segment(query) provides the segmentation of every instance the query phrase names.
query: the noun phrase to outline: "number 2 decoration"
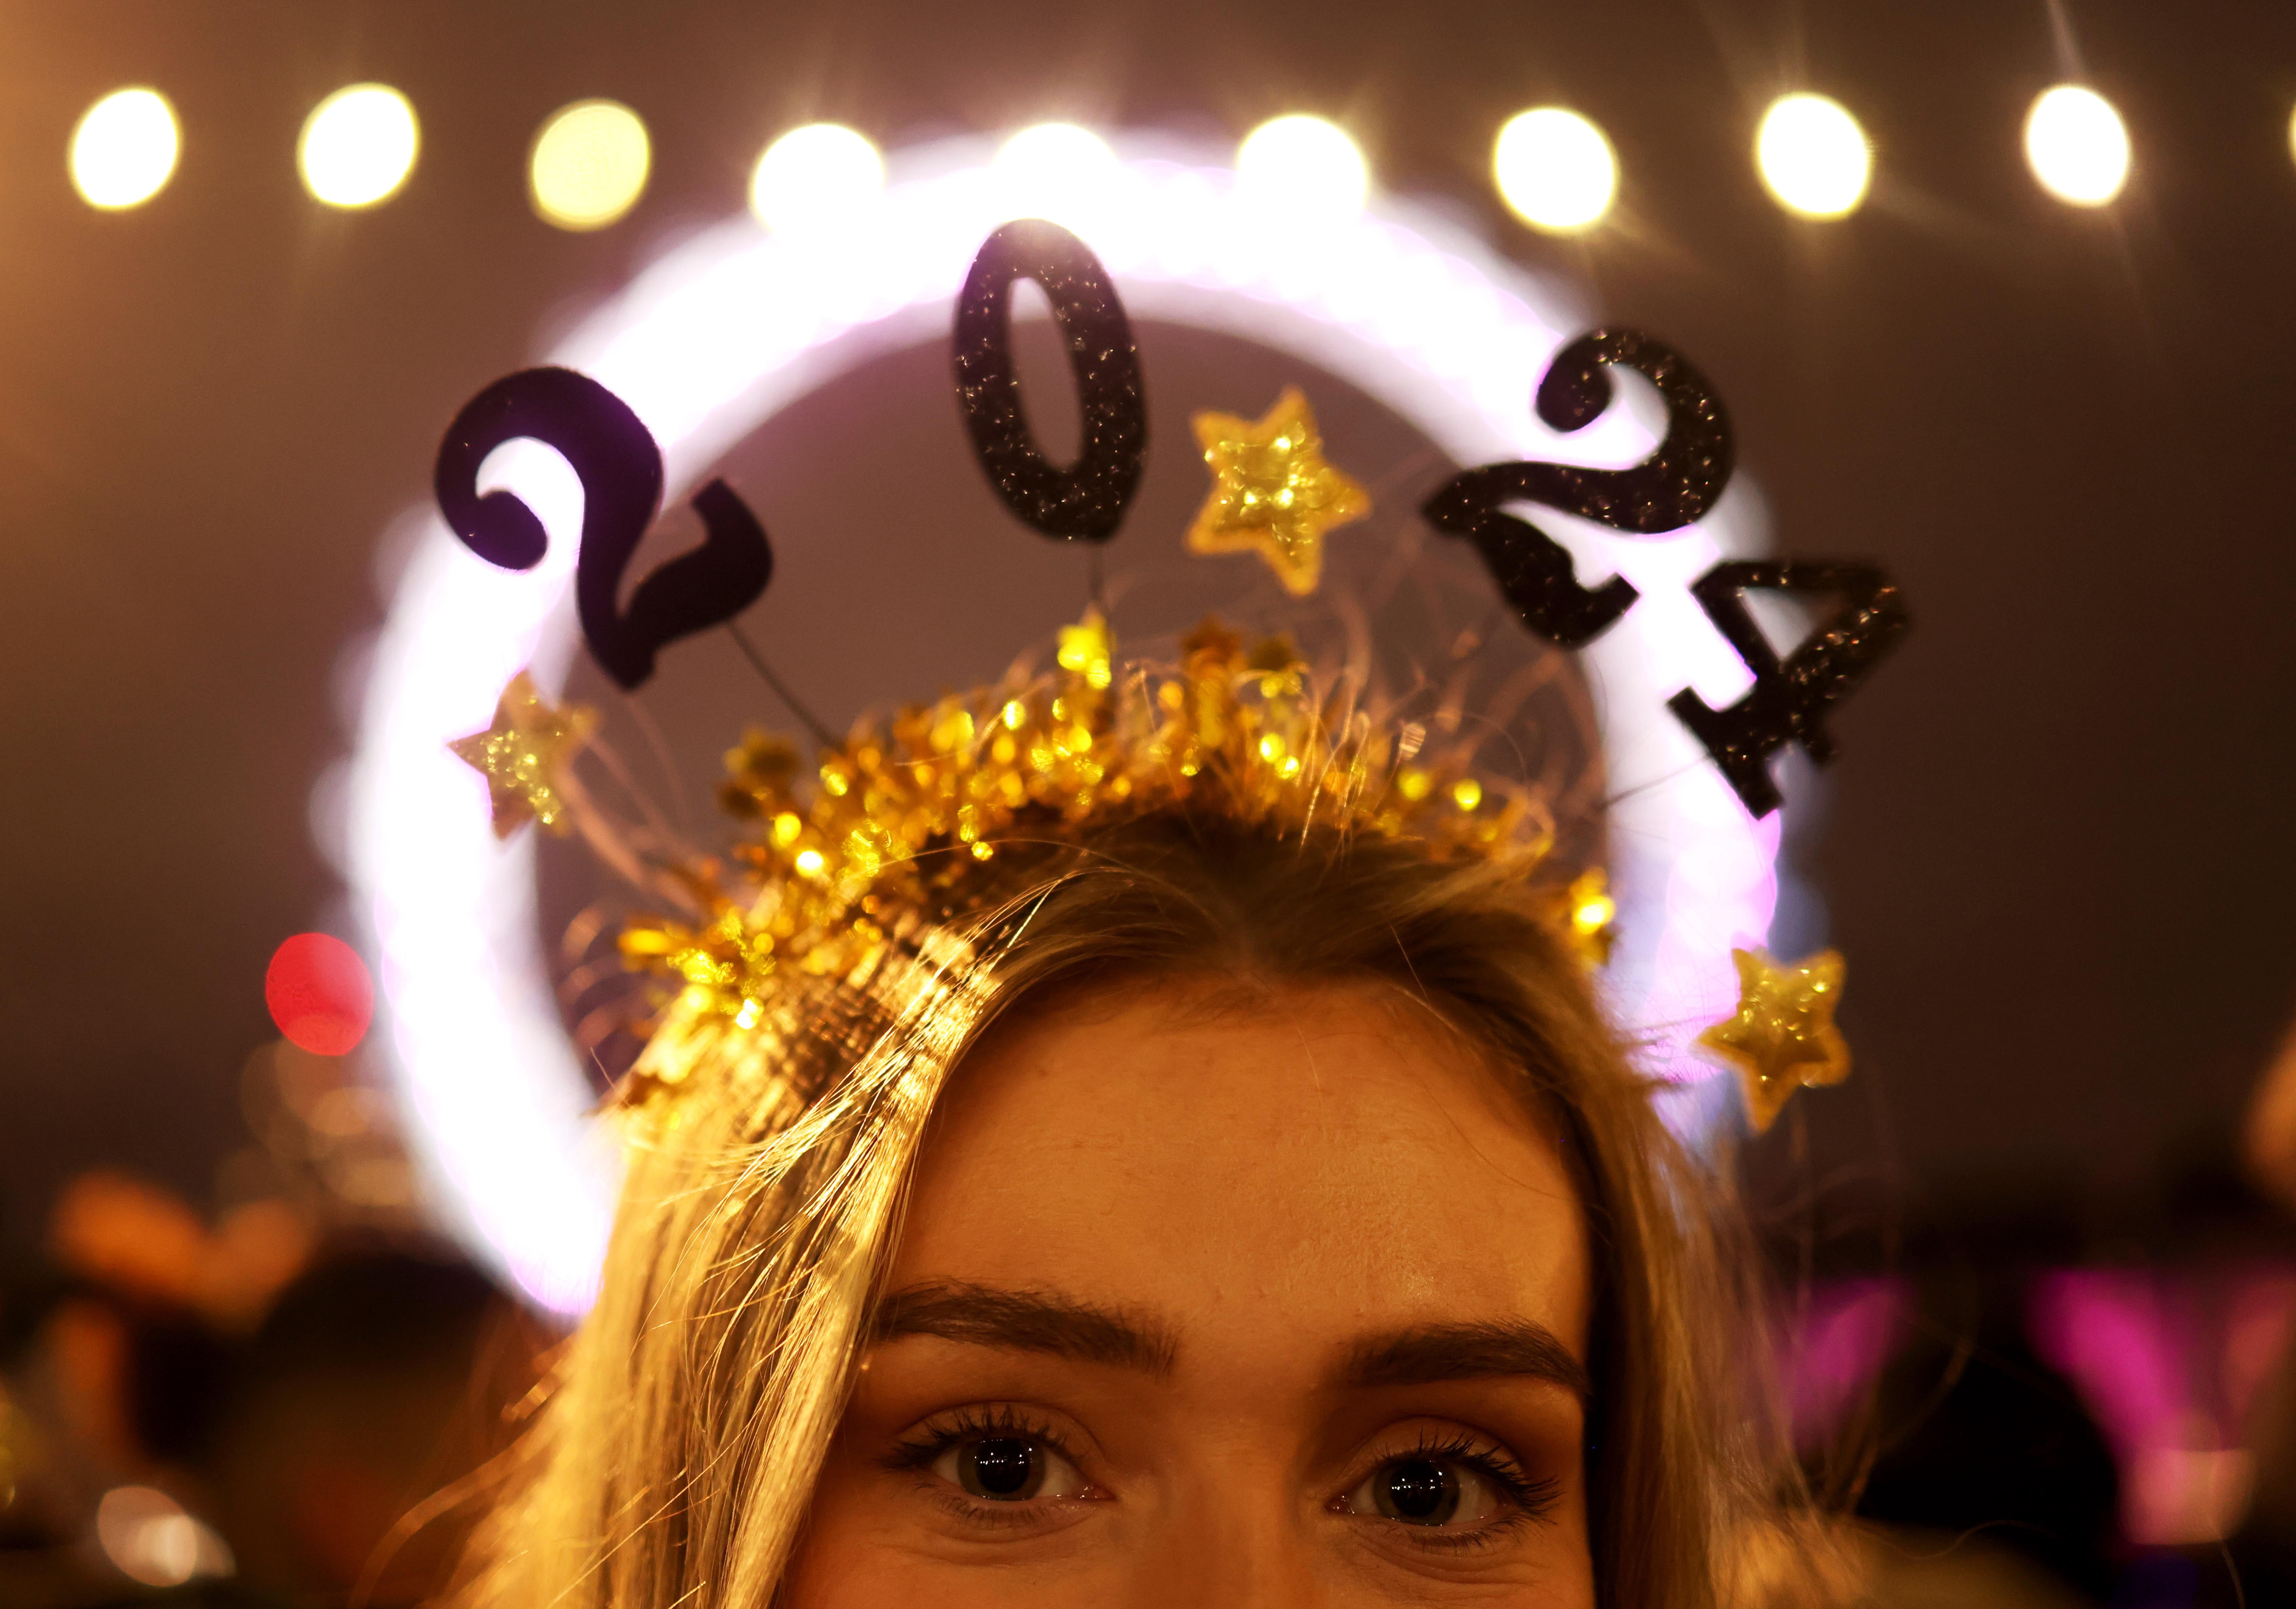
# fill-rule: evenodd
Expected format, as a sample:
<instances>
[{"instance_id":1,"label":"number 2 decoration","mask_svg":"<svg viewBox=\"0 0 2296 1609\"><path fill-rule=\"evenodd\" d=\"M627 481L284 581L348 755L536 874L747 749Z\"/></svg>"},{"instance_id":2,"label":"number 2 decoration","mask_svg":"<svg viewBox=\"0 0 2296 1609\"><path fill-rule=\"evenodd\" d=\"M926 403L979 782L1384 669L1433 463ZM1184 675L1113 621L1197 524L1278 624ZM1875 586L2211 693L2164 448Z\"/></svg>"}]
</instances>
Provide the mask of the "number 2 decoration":
<instances>
[{"instance_id":1,"label":"number 2 decoration","mask_svg":"<svg viewBox=\"0 0 2296 1609\"><path fill-rule=\"evenodd\" d=\"M1118 531L1143 475L1148 430L1140 363L1132 329L1106 268L1072 232L1031 218L1000 226L978 253L956 304L952 350L960 411L985 474L1016 516L1053 540L1104 543ZM545 556L548 537L533 512L512 493L477 494L477 470L496 446L526 437L563 453L582 483L586 502L575 575L578 614L594 657L627 690L649 680L662 646L734 618L766 592L774 563L766 529L724 480L711 480L691 499L705 527L703 543L647 575L621 608L620 582L657 510L664 476L660 449L634 411L597 381L560 367L516 372L484 390L455 416L436 461L435 493L450 528L479 556L506 569L529 569ZM1600 330L1566 345L1539 382L1534 405L1549 427L1568 433L1593 421L1611 402L1611 364L1636 369L1657 387L1669 409L1666 434L1650 458L1622 470L1515 461L1458 473L1422 508L1437 529L1469 541L1527 630L1562 648L1581 648L1616 623L1639 596L1622 576L1590 590L1578 583L1569 552L1531 522L1505 511L1508 502L1550 507L1630 535L1662 535L1699 520L1718 500L1734 469L1734 445L1725 409L1703 378L1676 352L1640 331ZM1692 585L1693 595L1756 677L1749 693L1718 711L1685 689L1668 701L1753 815L1767 815L1781 803L1767 762L1794 741L1822 764L1834 752L1824 719L1906 630L1910 619L1898 591L1873 566L1791 559L1721 563ZM1083 416L1083 448L1070 467L1052 464L1029 429L1011 351L1011 287L1021 277L1044 288L1068 353ZM1841 615L1782 661L1761 635L1743 601L1754 588L1838 595Z\"/></svg>"},{"instance_id":2,"label":"number 2 decoration","mask_svg":"<svg viewBox=\"0 0 2296 1609\"><path fill-rule=\"evenodd\" d=\"M526 503L504 490L478 494L476 474L489 453L511 440L530 437L562 453L583 485L585 505L576 573L577 613L594 657L622 688L632 690L652 677L658 650L668 642L734 619L767 590L774 565L767 535L739 496L723 480L710 480L691 500L706 529L701 546L663 565L638 584L626 613L619 607L620 581L656 512L664 471L658 445L629 406L596 380L561 367L521 371L486 388L456 415L442 445L434 472L435 494L449 527L479 556L506 569L529 570L545 555L548 535Z\"/></svg>"},{"instance_id":3,"label":"number 2 decoration","mask_svg":"<svg viewBox=\"0 0 2296 1609\"><path fill-rule=\"evenodd\" d=\"M1472 541L1499 588L1528 629L1562 648L1579 648L1615 624L1639 595L1622 576L1590 591L1577 583L1569 552L1533 524L1501 511L1505 502L1538 502L1636 535L1669 533L1702 519L1719 496L1733 469L1733 443L1726 413L1701 375L1665 346L1635 331L1597 331L1577 339L1558 354L1536 390L1535 410L1550 427L1564 433L1581 429L1607 409L1613 388L1604 369L1614 363L1634 367L1653 381L1669 406L1668 431L1655 453L1641 463L1620 471L1533 461L1498 462L1463 471L1426 502L1422 511L1438 529Z\"/></svg>"}]
</instances>

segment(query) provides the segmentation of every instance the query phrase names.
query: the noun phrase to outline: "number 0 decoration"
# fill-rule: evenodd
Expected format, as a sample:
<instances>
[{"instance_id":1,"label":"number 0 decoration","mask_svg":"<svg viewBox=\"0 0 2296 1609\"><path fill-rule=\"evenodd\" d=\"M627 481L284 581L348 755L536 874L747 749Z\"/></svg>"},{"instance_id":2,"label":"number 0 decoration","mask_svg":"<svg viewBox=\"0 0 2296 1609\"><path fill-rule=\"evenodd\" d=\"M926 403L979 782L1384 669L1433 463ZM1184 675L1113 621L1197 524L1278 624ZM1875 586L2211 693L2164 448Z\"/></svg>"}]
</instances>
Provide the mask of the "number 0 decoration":
<instances>
[{"instance_id":1,"label":"number 0 decoration","mask_svg":"<svg viewBox=\"0 0 2296 1609\"><path fill-rule=\"evenodd\" d=\"M976 257L956 304L953 344L960 408L983 469L1016 516L1050 538L1103 542L1113 536L1138 486L1144 462L1147 427L1139 359L1129 321L1103 265L1073 233L1045 220L1025 219L1004 225L991 235ZM1027 423L1011 351L1011 286L1024 276L1044 288L1069 355L1083 416L1082 447L1075 465L1061 470L1046 460Z\"/></svg>"}]
</instances>

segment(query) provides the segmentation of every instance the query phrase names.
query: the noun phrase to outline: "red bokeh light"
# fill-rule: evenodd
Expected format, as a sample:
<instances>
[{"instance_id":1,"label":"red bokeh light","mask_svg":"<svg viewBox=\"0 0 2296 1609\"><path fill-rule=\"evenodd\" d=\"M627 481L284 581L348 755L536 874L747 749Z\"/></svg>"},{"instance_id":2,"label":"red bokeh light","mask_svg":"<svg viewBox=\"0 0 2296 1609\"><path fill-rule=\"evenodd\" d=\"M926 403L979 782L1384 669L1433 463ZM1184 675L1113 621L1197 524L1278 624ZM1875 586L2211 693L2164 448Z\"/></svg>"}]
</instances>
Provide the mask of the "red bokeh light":
<instances>
[{"instance_id":1,"label":"red bokeh light","mask_svg":"<svg viewBox=\"0 0 2296 1609\"><path fill-rule=\"evenodd\" d=\"M346 1054L361 1041L372 1020L374 1001L373 984L366 965L353 948L325 934L304 933L289 938L278 947L268 966L265 981L265 1000L277 1029L292 1043L313 1053L333 1056Z\"/></svg>"}]
</instances>

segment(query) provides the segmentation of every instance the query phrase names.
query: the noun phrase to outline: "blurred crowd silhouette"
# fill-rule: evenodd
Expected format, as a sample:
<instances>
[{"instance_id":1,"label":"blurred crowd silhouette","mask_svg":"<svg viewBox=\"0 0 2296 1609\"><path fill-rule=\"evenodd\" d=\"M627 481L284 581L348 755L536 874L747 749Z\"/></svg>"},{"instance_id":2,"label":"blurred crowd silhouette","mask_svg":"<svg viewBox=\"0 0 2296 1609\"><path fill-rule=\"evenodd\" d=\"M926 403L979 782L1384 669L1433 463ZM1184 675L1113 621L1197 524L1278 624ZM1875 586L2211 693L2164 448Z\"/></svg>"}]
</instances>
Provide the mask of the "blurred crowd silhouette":
<instances>
[{"instance_id":1,"label":"blurred crowd silhouette","mask_svg":"<svg viewBox=\"0 0 2296 1609\"><path fill-rule=\"evenodd\" d=\"M415 1604L448 1579L488 1462L510 1442L550 1335L480 1270L422 1229L395 1139L356 1058L317 1058L280 1042L250 1061L244 1092L256 1144L227 1166L220 1195L239 1195L211 1224L183 1200L146 1182L102 1171L79 1176L54 1204L38 1263L11 1270L0 1294L0 1603L17 1609L153 1602L224 1605Z\"/></svg>"},{"instance_id":2,"label":"blurred crowd silhouette","mask_svg":"<svg viewBox=\"0 0 2296 1609\"><path fill-rule=\"evenodd\" d=\"M529 1390L539 1332L482 1274L439 1246L368 1235L316 1241L257 1311L193 1304L115 1263L108 1271L67 1262L9 1292L4 1442L0 1458L0 1602L26 1608L162 1599L201 1604L415 1603L446 1577L463 1531L451 1498L503 1443L509 1409ZM105 1234L168 1229L174 1203L124 1180L90 1178L75 1188L64 1218L105 1217Z\"/></svg>"}]
</instances>

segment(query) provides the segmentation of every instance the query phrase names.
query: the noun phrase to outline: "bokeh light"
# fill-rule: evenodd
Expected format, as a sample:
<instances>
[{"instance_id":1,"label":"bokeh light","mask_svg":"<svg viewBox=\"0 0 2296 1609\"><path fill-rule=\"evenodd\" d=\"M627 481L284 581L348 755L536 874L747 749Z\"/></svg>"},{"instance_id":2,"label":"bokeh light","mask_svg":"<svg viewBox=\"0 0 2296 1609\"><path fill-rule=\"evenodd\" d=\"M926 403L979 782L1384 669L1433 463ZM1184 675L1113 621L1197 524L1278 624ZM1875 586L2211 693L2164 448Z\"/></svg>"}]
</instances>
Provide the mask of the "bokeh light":
<instances>
[{"instance_id":1,"label":"bokeh light","mask_svg":"<svg viewBox=\"0 0 2296 1609\"><path fill-rule=\"evenodd\" d=\"M1591 226L1608 214L1618 188L1618 166L1611 146L1599 127L1583 116L1563 108L1541 107L1519 114L1503 126L1494 146L1493 174L1502 197L1513 212L1530 226L1552 233L1571 233Z\"/></svg>"},{"instance_id":2,"label":"bokeh light","mask_svg":"<svg viewBox=\"0 0 2296 1609\"><path fill-rule=\"evenodd\" d=\"M2087 87L2067 84L2049 88L2035 100L2024 127L2024 146L2029 163L2041 186L2061 200L2084 207L2103 206L2120 195L2131 167L2131 146L2122 118L2107 100Z\"/></svg>"},{"instance_id":3,"label":"bokeh light","mask_svg":"<svg viewBox=\"0 0 2296 1609\"><path fill-rule=\"evenodd\" d=\"M1354 140L1333 122L1308 114L1290 114L1263 123L1243 140L1237 152L1236 168L1241 187L1263 203L1274 204L1286 212L1311 216L1350 213L1361 209L1369 192L1369 175L1365 159Z\"/></svg>"},{"instance_id":4,"label":"bokeh light","mask_svg":"<svg viewBox=\"0 0 2296 1609\"><path fill-rule=\"evenodd\" d=\"M197 1577L227 1576L233 1572L234 1562L223 1540L188 1514L167 1493L148 1486L127 1485L109 1490L98 1503L95 1529L97 1543L109 1563L130 1579L144 1586L163 1589L179 1588Z\"/></svg>"},{"instance_id":5,"label":"bokeh light","mask_svg":"<svg viewBox=\"0 0 2296 1609\"><path fill-rule=\"evenodd\" d=\"M322 933L302 933L287 939L274 953L265 976L265 1001L275 1025L285 1038L303 1050L328 1057L347 1054L363 1040L373 1017L375 993L370 971L356 951L341 941Z\"/></svg>"},{"instance_id":6,"label":"bokeh light","mask_svg":"<svg viewBox=\"0 0 2296 1609\"><path fill-rule=\"evenodd\" d=\"M378 84L360 84L339 90L320 102L307 118L299 142L298 166L307 190L320 202L343 209L375 206L398 191L412 172L419 147L418 126L412 104L398 90Z\"/></svg>"},{"instance_id":7,"label":"bokeh light","mask_svg":"<svg viewBox=\"0 0 2296 1609\"><path fill-rule=\"evenodd\" d=\"M149 200L166 186L175 169L180 151L180 133L175 112L166 99L153 90L139 87L119 90L96 101L77 126L69 148L69 168L75 188L89 205L106 211L132 208Z\"/></svg>"},{"instance_id":8,"label":"bokeh light","mask_svg":"<svg viewBox=\"0 0 2296 1609\"><path fill-rule=\"evenodd\" d=\"M1013 216L1041 216L1057 220L1089 207L1104 194L1107 184L1119 167L1118 159L1105 140L1091 131L1069 123L1046 123L1021 129L1004 143L992 161L992 173L1001 190L1005 210Z\"/></svg>"},{"instance_id":9,"label":"bokeh light","mask_svg":"<svg viewBox=\"0 0 2296 1609\"><path fill-rule=\"evenodd\" d=\"M1857 118L1838 102L1820 94L1800 93L1783 96L1772 103L1761 120L1756 141L1757 166L1765 183L1784 207L1804 216L1827 218L1847 216L1861 205L1870 180L1873 155Z\"/></svg>"},{"instance_id":10,"label":"bokeh light","mask_svg":"<svg viewBox=\"0 0 2296 1609\"><path fill-rule=\"evenodd\" d=\"M578 232L600 229L624 217L643 194L650 172L652 147L644 124L631 108L611 100L592 99L564 106L547 119L536 138L529 165L530 198L538 216L561 228Z\"/></svg>"},{"instance_id":11,"label":"bokeh light","mask_svg":"<svg viewBox=\"0 0 2296 1609\"><path fill-rule=\"evenodd\" d=\"M885 177L884 159L866 137L840 124L817 123L793 129L775 139L761 155L754 169L750 188L750 208L762 225L778 230L805 228L845 216L882 192Z\"/></svg>"}]
</instances>

